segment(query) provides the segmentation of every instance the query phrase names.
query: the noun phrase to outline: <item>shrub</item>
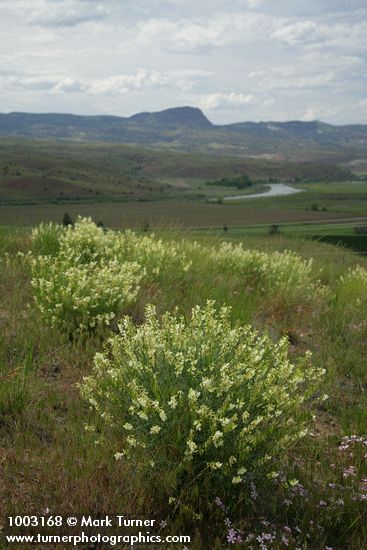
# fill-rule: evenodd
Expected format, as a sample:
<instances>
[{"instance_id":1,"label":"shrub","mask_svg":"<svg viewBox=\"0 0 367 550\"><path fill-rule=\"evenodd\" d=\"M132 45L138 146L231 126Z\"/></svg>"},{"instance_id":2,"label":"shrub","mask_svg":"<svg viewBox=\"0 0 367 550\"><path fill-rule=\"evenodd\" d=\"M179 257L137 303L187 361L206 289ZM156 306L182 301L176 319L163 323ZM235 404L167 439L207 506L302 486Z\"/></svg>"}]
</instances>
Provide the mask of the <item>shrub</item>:
<instances>
[{"instance_id":1,"label":"shrub","mask_svg":"<svg viewBox=\"0 0 367 550\"><path fill-rule=\"evenodd\" d=\"M141 472L147 480L151 475L166 497L191 498L195 486L200 486L203 499L222 493L227 497L236 495L250 472L260 474L267 471L290 444L303 435L307 416L303 410L302 404L311 394L322 372L311 365L309 354L292 364L287 357L288 347L287 338L275 343L266 335L261 336L249 327L231 326L229 308L223 307L217 314L212 301L204 307L195 306L190 321L166 313L160 322L157 318L153 306L146 307L146 323L137 327L126 317L122 323L119 334L109 340L106 351L96 355L93 373L85 378L81 390L83 395L102 420L116 431L122 441L115 458L123 458Z\"/></svg>"},{"instance_id":2,"label":"shrub","mask_svg":"<svg viewBox=\"0 0 367 550\"><path fill-rule=\"evenodd\" d=\"M109 325L112 319L134 301L139 288L138 284L141 277L141 270L139 265L135 263L128 263L120 264L114 260L100 264L94 262L84 265L75 265L65 256L60 257L56 260L47 257L38 257L34 264L34 276L32 283L37 304L44 318L53 326L57 326L69 333L88 330L97 326Z\"/></svg>"},{"instance_id":3,"label":"shrub","mask_svg":"<svg viewBox=\"0 0 367 550\"><path fill-rule=\"evenodd\" d=\"M274 296L280 296L288 303L303 301L307 302L315 299L316 295L321 289L319 281L315 281L312 272L312 260L306 261L296 254L289 251L268 253L255 250L244 250L241 245L223 242L218 250L212 251L211 256L213 263L219 267L221 272L227 272L241 277L244 287L254 288L261 293L270 293Z\"/></svg>"},{"instance_id":4,"label":"shrub","mask_svg":"<svg viewBox=\"0 0 367 550\"><path fill-rule=\"evenodd\" d=\"M114 257L113 250L109 245L112 239L90 220L79 219L75 226L57 232L58 251L57 255L37 255L32 262L32 283L37 304L44 317L51 325L55 325L69 333L91 329L97 326L108 325L114 317L134 301L138 293L140 281L144 272L136 262L123 262ZM55 236L54 227L50 224L41 228L34 235L35 239L42 243L50 235Z\"/></svg>"},{"instance_id":5,"label":"shrub","mask_svg":"<svg viewBox=\"0 0 367 550\"><path fill-rule=\"evenodd\" d=\"M118 257L131 261L136 261L145 267L147 280L155 280L160 274L179 276L190 268L191 262L181 245L173 241L164 241L158 238L153 234L141 236L129 230L119 234L114 243L115 253Z\"/></svg>"}]
</instances>

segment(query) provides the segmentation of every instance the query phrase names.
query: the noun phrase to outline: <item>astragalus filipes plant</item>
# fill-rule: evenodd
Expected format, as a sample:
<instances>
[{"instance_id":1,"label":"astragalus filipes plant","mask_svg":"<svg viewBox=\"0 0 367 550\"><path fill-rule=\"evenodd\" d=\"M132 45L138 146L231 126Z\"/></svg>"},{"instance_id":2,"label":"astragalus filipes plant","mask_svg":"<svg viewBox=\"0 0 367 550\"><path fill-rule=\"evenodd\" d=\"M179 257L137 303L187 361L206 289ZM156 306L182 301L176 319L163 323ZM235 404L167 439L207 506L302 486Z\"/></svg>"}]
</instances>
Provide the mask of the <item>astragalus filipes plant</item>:
<instances>
[{"instance_id":1,"label":"astragalus filipes plant","mask_svg":"<svg viewBox=\"0 0 367 550\"><path fill-rule=\"evenodd\" d=\"M69 333L88 330L98 326L108 325L115 316L120 313L135 300L144 271L137 262L120 262L108 254L108 243L102 230L97 227L89 220L79 220L75 227L60 230L58 251L56 255L39 255L32 259L32 284L37 305L45 319L52 325L57 326ZM42 232L49 233L49 227L39 228L35 236L40 241Z\"/></svg>"},{"instance_id":2,"label":"astragalus filipes plant","mask_svg":"<svg viewBox=\"0 0 367 550\"><path fill-rule=\"evenodd\" d=\"M166 495L175 498L194 486L206 487L204 498L217 494L236 495L249 472L265 472L292 442L304 435L306 416L302 404L311 395L323 372L313 366L308 355L293 363L288 359L288 344L286 338L275 344L267 335L260 335L247 326L231 326L229 308L222 307L218 314L212 301L204 307L195 306L190 320L166 313L159 322L152 305L146 308L146 323L137 327L126 317L121 325L120 333L110 339L105 352L96 354L93 374L85 378L81 389L84 397L98 414L121 438L121 446L117 450L116 456L132 463L146 475L158 478Z\"/></svg>"},{"instance_id":3,"label":"astragalus filipes plant","mask_svg":"<svg viewBox=\"0 0 367 550\"><path fill-rule=\"evenodd\" d=\"M320 283L314 279L312 272L312 260L306 261L296 254L289 251L268 253L255 250L244 250L242 244L236 245L224 241L217 250L213 250L211 254L212 261L222 270L241 277L245 288L252 289L262 292L271 292L275 295L281 294L286 301L291 302L297 300L315 300L315 294L321 291Z\"/></svg>"}]
</instances>

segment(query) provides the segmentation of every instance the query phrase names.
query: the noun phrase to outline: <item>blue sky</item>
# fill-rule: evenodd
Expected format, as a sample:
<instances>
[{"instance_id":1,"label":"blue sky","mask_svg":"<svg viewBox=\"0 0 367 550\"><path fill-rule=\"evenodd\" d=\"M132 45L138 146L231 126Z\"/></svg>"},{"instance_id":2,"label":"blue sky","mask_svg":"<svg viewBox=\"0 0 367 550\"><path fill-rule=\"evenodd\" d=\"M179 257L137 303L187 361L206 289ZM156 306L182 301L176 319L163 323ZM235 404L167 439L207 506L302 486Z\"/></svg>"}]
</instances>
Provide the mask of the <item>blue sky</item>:
<instances>
[{"instance_id":1,"label":"blue sky","mask_svg":"<svg viewBox=\"0 0 367 550\"><path fill-rule=\"evenodd\" d=\"M3 0L0 4L0 111L69 112L80 114L111 114L125 116L142 111L154 111L180 105L199 106L212 122L221 123L249 120L321 120L338 124L351 123L367 123L367 6L365 0L230 0L30 0Z\"/></svg>"}]
</instances>

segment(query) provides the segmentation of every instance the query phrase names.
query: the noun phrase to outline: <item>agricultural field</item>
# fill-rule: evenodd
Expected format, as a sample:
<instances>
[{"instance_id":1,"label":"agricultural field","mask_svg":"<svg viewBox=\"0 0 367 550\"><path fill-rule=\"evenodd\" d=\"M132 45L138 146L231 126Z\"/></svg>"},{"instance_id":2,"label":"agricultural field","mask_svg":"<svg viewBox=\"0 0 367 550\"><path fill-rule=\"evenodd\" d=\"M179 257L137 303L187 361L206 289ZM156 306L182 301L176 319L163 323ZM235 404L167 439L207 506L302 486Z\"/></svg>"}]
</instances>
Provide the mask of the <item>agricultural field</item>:
<instances>
[{"instance_id":1,"label":"agricultural field","mask_svg":"<svg viewBox=\"0 0 367 550\"><path fill-rule=\"evenodd\" d=\"M367 449L366 353L367 259L339 247L278 234L272 236L173 230L158 233L106 230L83 218L72 226L45 224L31 229L3 226L0 232L1 275L0 418L1 455L0 501L4 517L23 513L72 515L93 514L95 518L114 513L157 520L153 532L164 540L167 535L188 534L192 542L171 547L218 550L236 545L250 549L270 548L359 549L366 547Z\"/></svg>"}]
</instances>

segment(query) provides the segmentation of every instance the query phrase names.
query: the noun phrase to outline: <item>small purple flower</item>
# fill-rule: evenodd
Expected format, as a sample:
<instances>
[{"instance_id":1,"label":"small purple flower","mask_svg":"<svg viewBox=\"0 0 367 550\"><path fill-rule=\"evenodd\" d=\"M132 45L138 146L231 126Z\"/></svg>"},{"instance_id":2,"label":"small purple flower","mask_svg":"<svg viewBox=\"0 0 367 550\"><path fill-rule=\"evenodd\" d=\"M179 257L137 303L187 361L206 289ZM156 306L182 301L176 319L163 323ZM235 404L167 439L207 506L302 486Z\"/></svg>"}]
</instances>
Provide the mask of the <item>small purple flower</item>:
<instances>
[{"instance_id":1,"label":"small purple flower","mask_svg":"<svg viewBox=\"0 0 367 550\"><path fill-rule=\"evenodd\" d=\"M235 530L236 529L230 528L227 534L227 542L230 543L235 544L237 539L237 534Z\"/></svg>"},{"instance_id":2,"label":"small purple flower","mask_svg":"<svg viewBox=\"0 0 367 550\"><path fill-rule=\"evenodd\" d=\"M235 530L234 528L230 528L227 534L227 542L233 544L237 544L235 543L241 544L243 541L240 532Z\"/></svg>"},{"instance_id":3,"label":"small purple flower","mask_svg":"<svg viewBox=\"0 0 367 550\"><path fill-rule=\"evenodd\" d=\"M289 544L289 539L285 536L283 535L281 539L281 542L286 546L290 545Z\"/></svg>"},{"instance_id":4,"label":"small purple flower","mask_svg":"<svg viewBox=\"0 0 367 550\"><path fill-rule=\"evenodd\" d=\"M327 505L327 503L325 501L321 500L319 502L319 506L322 507L326 507Z\"/></svg>"}]
</instances>

